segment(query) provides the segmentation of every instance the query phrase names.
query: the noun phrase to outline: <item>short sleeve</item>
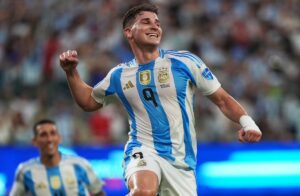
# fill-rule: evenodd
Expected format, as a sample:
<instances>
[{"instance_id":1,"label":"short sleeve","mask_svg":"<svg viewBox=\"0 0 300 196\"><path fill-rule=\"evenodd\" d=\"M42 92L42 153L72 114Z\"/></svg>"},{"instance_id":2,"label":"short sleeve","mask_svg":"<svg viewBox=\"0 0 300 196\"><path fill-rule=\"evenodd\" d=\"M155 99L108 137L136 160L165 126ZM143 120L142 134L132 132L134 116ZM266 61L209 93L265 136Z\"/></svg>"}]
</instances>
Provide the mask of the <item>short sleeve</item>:
<instances>
[{"instance_id":1,"label":"short sleeve","mask_svg":"<svg viewBox=\"0 0 300 196\"><path fill-rule=\"evenodd\" d=\"M109 95L113 95L115 92L114 77L113 77L115 70L119 68L120 67L115 67L106 75L104 79L94 86L93 89L91 96L93 97L95 101L101 104L105 104L103 103L106 102L106 99Z\"/></svg>"},{"instance_id":2,"label":"short sleeve","mask_svg":"<svg viewBox=\"0 0 300 196\"><path fill-rule=\"evenodd\" d=\"M202 62L201 66L192 66L191 69L192 73L194 76L196 83L197 88L200 90L203 95L210 95L216 91L221 85L217 78L207 66Z\"/></svg>"},{"instance_id":3,"label":"short sleeve","mask_svg":"<svg viewBox=\"0 0 300 196\"><path fill-rule=\"evenodd\" d=\"M22 165L19 165L19 166L17 170L15 175L15 179L10 193L9 196L20 196L25 195L26 190L23 182L23 178L24 178L22 170Z\"/></svg>"},{"instance_id":4,"label":"short sleeve","mask_svg":"<svg viewBox=\"0 0 300 196\"><path fill-rule=\"evenodd\" d=\"M85 170L89 181L89 184L87 186L89 192L93 194L94 194L98 193L102 191L102 188L104 184L105 183L101 180L99 178L96 174L94 170L92 168L90 164L87 160L85 160L83 161Z\"/></svg>"},{"instance_id":5,"label":"short sleeve","mask_svg":"<svg viewBox=\"0 0 300 196\"><path fill-rule=\"evenodd\" d=\"M202 60L197 56L187 51L177 51L173 56L178 60L182 62L186 67L187 68L191 78L190 78L192 82L200 91L203 95L209 95L215 92L221 85L217 78L210 70Z\"/></svg>"}]
</instances>

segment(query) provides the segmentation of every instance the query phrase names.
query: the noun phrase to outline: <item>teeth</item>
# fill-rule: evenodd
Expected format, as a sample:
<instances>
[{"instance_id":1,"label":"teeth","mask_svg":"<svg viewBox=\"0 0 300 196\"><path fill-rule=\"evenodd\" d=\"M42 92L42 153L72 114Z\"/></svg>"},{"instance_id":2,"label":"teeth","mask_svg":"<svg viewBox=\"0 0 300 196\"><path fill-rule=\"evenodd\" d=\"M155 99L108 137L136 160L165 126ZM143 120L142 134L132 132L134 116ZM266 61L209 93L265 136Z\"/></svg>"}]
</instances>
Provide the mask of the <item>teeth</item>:
<instances>
[{"instance_id":1,"label":"teeth","mask_svg":"<svg viewBox=\"0 0 300 196\"><path fill-rule=\"evenodd\" d=\"M152 36L157 37L159 36L156 34L149 34L150 37L154 37Z\"/></svg>"}]
</instances>

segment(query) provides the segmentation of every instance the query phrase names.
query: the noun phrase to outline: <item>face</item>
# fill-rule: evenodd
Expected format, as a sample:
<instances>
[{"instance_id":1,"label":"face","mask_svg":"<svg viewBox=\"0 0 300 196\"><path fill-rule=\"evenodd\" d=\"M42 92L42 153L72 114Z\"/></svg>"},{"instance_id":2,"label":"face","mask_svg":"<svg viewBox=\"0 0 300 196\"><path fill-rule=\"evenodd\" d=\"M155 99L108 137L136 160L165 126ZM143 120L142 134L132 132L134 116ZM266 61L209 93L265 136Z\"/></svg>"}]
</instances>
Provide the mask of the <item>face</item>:
<instances>
[{"instance_id":1,"label":"face","mask_svg":"<svg viewBox=\"0 0 300 196\"><path fill-rule=\"evenodd\" d=\"M58 145L60 144L61 140L61 138L59 134L55 125L50 123L46 123L37 126L37 134L34 138L33 140L33 144L39 148L42 157L43 156L52 156L58 153Z\"/></svg>"},{"instance_id":2,"label":"face","mask_svg":"<svg viewBox=\"0 0 300 196\"><path fill-rule=\"evenodd\" d=\"M162 34L162 30L160 24L160 22L156 14L152 12L144 11L138 14L133 24L130 26L124 29L125 36L126 36L129 41L130 42L134 42L138 45L152 46L156 46L157 47L160 43Z\"/></svg>"}]
</instances>

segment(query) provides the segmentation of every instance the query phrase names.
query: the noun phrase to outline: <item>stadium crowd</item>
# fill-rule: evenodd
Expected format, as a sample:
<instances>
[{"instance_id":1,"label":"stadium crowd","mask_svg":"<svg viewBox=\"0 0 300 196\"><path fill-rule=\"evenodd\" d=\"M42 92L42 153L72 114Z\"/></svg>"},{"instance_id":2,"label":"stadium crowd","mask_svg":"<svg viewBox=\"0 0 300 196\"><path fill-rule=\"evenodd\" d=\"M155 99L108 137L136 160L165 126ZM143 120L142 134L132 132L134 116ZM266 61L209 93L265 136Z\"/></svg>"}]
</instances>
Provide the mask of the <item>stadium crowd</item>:
<instances>
[{"instance_id":1,"label":"stadium crowd","mask_svg":"<svg viewBox=\"0 0 300 196\"><path fill-rule=\"evenodd\" d=\"M73 102L63 71L59 68L58 54L67 49L77 49L80 60L78 68L82 77L87 83L94 85L100 81L114 65L132 59L132 54L122 35L121 19L123 14L131 5L141 2L137 0L129 0L125 2L121 0L71 0L67 1L51 0L5 0L0 3L0 145L14 144L19 145L28 145L32 133L31 126L37 119L49 117L54 119L63 136L65 145L84 144L118 144L126 142L128 129L127 117L121 105L113 100L114 103L97 112L89 113L84 112ZM219 79L225 89L244 105L263 132L263 140L291 141L300 139L300 12L300 1L294 0L251 0L247 1L239 0L153 0L159 6L164 34L161 48L166 49L189 50L201 57ZM232 124L206 97L196 96L195 105L195 118L199 141L235 141L237 137L236 130L238 125Z\"/></svg>"}]
</instances>

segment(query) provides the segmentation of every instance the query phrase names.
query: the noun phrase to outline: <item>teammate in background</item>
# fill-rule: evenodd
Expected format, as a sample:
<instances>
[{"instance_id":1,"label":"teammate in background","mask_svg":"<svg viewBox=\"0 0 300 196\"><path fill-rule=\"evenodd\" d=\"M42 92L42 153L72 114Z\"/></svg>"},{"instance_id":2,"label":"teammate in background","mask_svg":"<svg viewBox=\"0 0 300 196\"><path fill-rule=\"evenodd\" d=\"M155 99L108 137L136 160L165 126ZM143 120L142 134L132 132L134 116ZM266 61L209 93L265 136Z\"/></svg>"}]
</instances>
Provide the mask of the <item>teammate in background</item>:
<instances>
[{"instance_id":1,"label":"teammate in background","mask_svg":"<svg viewBox=\"0 0 300 196\"><path fill-rule=\"evenodd\" d=\"M123 20L123 32L129 43L135 58L129 62L121 63L110 71L104 79L93 88L82 81L76 69L78 62L77 51L69 50L60 54L60 64L66 75L72 95L78 104L86 111L94 111L100 109L105 103L108 96L115 95L121 100L129 115L130 130L129 138L124 151L124 169L125 179L130 191L129 195L152 196L159 194L161 196L170 195L191 196L197 194L195 174L196 162L196 135L194 126L193 99L195 88L197 88L214 103L219 107L226 117L235 122L240 124L242 128L238 133L239 140L243 142L256 142L260 140L262 135L260 130L252 119L238 102L223 89L217 79L199 57L187 51L164 50L159 48L162 35L157 6L151 4L143 4L134 7L127 11Z\"/></svg>"},{"instance_id":2,"label":"teammate in background","mask_svg":"<svg viewBox=\"0 0 300 196\"><path fill-rule=\"evenodd\" d=\"M61 137L57 129L54 121L46 119L39 121L34 125L34 137L32 140L33 144L39 148L40 156L20 164L16 173L16 177L13 186L9 196L37 195L38 196L71 196L82 195L105 196L104 192L102 190L103 183L98 179L87 160L77 156L62 155L58 150L58 146L61 141Z\"/></svg>"}]
</instances>

